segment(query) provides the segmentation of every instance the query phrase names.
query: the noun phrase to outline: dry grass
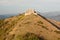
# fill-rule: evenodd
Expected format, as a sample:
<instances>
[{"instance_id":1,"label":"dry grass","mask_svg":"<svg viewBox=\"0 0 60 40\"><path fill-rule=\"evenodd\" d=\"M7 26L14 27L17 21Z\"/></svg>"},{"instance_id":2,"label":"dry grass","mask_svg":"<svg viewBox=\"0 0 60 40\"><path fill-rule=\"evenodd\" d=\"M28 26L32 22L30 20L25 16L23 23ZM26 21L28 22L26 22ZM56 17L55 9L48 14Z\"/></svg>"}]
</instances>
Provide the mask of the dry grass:
<instances>
[{"instance_id":1,"label":"dry grass","mask_svg":"<svg viewBox=\"0 0 60 40\"><path fill-rule=\"evenodd\" d=\"M43 40L43 39L39 39L38 37L42 36L42 38L45 38L46 40L58 40L60 38L60 31L58 31L58 29L52 25L49 22L44 19L43 18L37 15L37 16L33 14L32 14L28 16L24 16L24 15L18 15L18 16L12 17L4 20L5 23L4 26L2 24L3 28L0 28L0 40L3 40L4 38L9 40L20 40L20 38L23 40L26 38L27 40L31 40L32 38L34 38L34 40ZM20 35L23 35L23 37L21 38ZM33 33L33 36L30 33ZM26 33L29 32L28 35ZM37 36L34 35L35 33ZM51 30L53 30L52 33ZM26 35L23 34L26 34ZM29 36L27 37L27 36ZM13 39L13 38L15 38ZM58 33L59 33L59 34ZM19 35L19 36L18 36ZM27 36L26 36L27 35ZM17 36L18 36L18 37ZM30 39L31 38L31 39Z\"/></svg>"}]
</instances>

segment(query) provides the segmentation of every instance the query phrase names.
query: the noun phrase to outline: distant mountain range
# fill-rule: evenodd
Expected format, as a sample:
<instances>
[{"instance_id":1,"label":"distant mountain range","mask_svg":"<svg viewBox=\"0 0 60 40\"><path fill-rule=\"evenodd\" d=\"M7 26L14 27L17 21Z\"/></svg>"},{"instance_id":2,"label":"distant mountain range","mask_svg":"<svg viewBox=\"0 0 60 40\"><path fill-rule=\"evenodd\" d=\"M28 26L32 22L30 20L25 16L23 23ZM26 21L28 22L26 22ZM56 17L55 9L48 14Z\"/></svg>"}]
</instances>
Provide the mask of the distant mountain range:
<instances>
[{"instance_id":1,"label":"distant mountain range","mask_svg":"<svg viewBox=\"0 0 60 40\"><path fill-rule=\"evenodd\" d=\"M17 14L3 14L5 15L0 15L0 19L3 19L8 18L12 16L15 16Z\"/></svg>"},{"instance_id":2,"label":"distant mountain range","mask_svg":"<svg viewBox=\"0 0 60 40\"><path fill-rule=\"evenodd\" d=\"M59 21L60 21L60 12L47 12L43 13L37 12L39 15L39 13L45 17L48 18L53 19ZM18 14L7 14L3 15L0 15L0 19L2 19L9 18L9 17L17 15Z\"/></svg>"},{"instance_id":3,"label":"distant mountain range","mask_svg":"<svg viewBox=\"0 0 60 40\"><path fill-rule=\"evenodd\" d=\"M42 16L45 16L47 18L53 19L59 21L60 21L60 12L47 12L43 14L46 14Z\"/></svg>"}]
</instances>

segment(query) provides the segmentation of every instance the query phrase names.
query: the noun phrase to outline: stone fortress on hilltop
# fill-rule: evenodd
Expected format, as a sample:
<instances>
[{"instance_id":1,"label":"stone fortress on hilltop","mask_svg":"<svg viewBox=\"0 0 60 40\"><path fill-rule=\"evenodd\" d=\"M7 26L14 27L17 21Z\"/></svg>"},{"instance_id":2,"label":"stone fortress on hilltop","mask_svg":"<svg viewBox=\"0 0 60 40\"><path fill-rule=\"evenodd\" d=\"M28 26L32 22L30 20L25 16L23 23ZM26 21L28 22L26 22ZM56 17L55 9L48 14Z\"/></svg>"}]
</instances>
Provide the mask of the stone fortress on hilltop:
<instances>
[{"instance_id":1,"label":"stone fortress on hilltop","mask_svg":"<svg viewBox=\"0 0 60 40\"><path fill-rule=\"evenodd\" d=\"M32 9L28 9L25 13L25 15L29 15L33 14L37 15L36 11Z\"/></svg>"}]
</instances>

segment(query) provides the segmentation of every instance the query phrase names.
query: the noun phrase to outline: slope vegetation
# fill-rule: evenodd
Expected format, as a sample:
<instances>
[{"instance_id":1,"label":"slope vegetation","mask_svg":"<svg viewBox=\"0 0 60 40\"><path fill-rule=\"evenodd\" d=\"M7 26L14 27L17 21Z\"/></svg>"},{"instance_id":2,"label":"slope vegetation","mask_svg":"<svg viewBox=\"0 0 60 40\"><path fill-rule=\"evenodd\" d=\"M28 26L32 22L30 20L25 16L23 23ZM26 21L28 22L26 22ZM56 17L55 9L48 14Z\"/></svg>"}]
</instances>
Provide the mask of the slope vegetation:
<instances>
[{"instance_id":1,"label":"slope vegetation","mask_svg":"<svg viewBox=\"0 0 60 40\"><path fill-rule=\"evenodd\" d=\"M24 13L13 17L8 18L4 20L2 20L4 21L0 23L2 24L0 27L0 40L60 40L60 30L53 25L49 22L40 16L38 15L32 14L24 16L26 15Z\"/></svg>"}]
</instances>

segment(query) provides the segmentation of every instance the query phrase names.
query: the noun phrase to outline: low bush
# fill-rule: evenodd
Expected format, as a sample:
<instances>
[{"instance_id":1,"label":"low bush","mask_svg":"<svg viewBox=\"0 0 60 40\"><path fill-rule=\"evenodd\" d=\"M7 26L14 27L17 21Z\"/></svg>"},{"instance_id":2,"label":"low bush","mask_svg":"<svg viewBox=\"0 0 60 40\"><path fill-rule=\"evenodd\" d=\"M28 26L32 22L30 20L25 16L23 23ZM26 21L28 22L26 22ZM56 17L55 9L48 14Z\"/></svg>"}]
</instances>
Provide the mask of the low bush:
<instances>
[{"instance_id":1,"label":"low bush","mask_svg":"<svg viewBox=\"0 0 60 40\"><path fill-rule=\"evenodd\" d=\"M55 30L54 32L58 33L59 35L60 33L60 31Z\"/></svg>"},{"instance_id":2,"label":"low bush","mask_svg":"<svg viewBox=\"0 0 60 40\"><path fill-rule=\"evenodd\" d=\"M43 37L39 37L36 35L32 33L28 33L23 36L19 35L18 35L16 40L44 40L44 38Z\"/></svg>"},{"instance_id":3,"label":"low bush","mask_svg":"<svg viewBox=\"0 0 60 40\"><path fill-rule=\"evenodd\" d=\"M36 22L42 24L44 23L41 21Z\"/></svg>"},{"instance_id":4,"label":"low bush","mask_svg":"<svg viewBox=\"0 0 60 40\"><path fill-rule=\"evenodd\" d=\"M42 28L45 28L47 30L49 29L47 27L42 25Z\"/></svg>"}]
</instances>

